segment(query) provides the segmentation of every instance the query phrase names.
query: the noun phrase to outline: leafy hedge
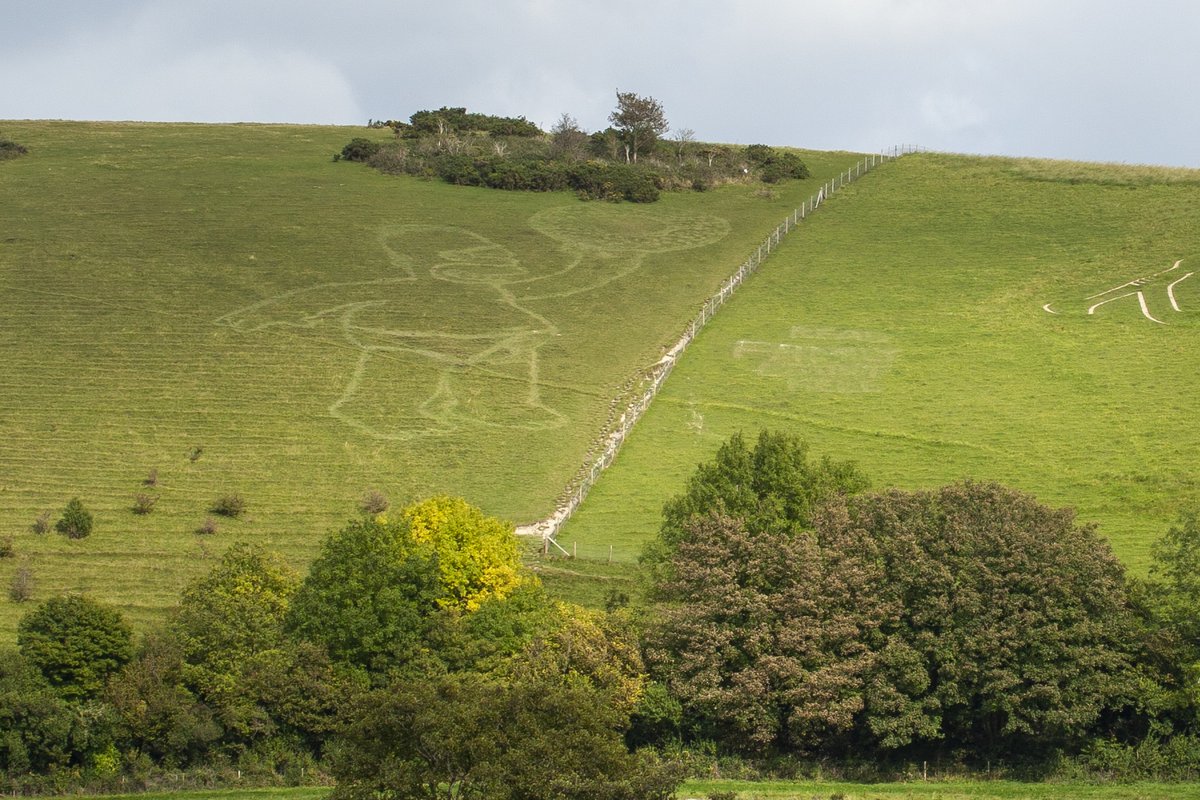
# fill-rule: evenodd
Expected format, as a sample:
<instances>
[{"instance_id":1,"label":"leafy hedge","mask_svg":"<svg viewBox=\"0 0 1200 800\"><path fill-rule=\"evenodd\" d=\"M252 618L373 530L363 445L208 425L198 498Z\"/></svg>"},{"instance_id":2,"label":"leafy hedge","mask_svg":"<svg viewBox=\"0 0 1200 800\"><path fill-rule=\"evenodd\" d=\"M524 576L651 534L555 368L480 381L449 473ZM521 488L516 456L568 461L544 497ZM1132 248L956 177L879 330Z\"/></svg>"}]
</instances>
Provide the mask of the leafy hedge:
<instances>
[{"instance_id":1,"label":"leafy hedge","mask_svg":"<svg viewBox=\"0 0 1200 800\"><path fill-rule=\"evenodd\" d=\"M426 156L400 155L395 148L385 148L372 155L368 162L384 171L436 177L455 185L484 187L507 190L536 191L575 191L583 198L615 201L652 202L658 200L664 183L663 175L648 167L598 161L575 162L534 158L507 158L500 156L475 156L464 154Z\"/></svg>"}]
</instances>

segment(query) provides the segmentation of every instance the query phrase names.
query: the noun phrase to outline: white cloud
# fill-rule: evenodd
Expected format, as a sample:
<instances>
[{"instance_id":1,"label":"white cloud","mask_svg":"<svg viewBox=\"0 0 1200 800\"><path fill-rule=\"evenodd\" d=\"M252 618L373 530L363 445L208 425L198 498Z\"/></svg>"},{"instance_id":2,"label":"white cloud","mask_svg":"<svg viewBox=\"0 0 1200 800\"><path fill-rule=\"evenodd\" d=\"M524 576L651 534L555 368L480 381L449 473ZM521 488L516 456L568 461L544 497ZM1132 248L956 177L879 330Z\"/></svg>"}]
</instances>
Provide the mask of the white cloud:
<instances>
[{"instance_id":1,"label":"white cloud","mask_svg":"<svg viewBox=\"0 0 1200 800\"><path fill-rule=\"evenodd\" d=\"M253 46L235 39L205 43L189 41L179 22L151 13L114 21L100 30L79 33L50 47L12 48L0 55L0 71L23 79L0 84L0 117L161 120L166 121L247 121L366 122L350 82L334 64L320 56L277 45Z\"/></svg>"},{"instance_id":2,"label":"white cloud","mask_svg":"<svg viewBox=\"0 0 1200 800\"><path fill-rule=\"evenodd\" d=\"M920 102L921 119L936 134L940 136L957 133L969 129L978 129L987 123L988 115L972 98L949 91L938 90L925 93Z\"/></svg>"},{"instance_id":3,"label":"white cloud","mask_svg":"<svg viewBox=\"0 0 1200 800\"><path fill-rule=\"evenodd\" d=\"M381 0L137 0L44 0L14 8L14 24L0 29L0 70L19 79L0 83L0 116L155 119L362 122L367 117L405 117L419 109L451 104L550 124L565 111L591 129L605 125L616 87L662 100L672 124L720 141L874 150L899 142L952 150L1184 164L1200 164L1193 142L1200 110L1179 87L1200 70L1200 54L1191 41L1200 25L1200 5L1191 0L1156 0L1133 11L1120 0L690 0L608 0L440 0L436 4Z\"/></svg>"}]
</instances>

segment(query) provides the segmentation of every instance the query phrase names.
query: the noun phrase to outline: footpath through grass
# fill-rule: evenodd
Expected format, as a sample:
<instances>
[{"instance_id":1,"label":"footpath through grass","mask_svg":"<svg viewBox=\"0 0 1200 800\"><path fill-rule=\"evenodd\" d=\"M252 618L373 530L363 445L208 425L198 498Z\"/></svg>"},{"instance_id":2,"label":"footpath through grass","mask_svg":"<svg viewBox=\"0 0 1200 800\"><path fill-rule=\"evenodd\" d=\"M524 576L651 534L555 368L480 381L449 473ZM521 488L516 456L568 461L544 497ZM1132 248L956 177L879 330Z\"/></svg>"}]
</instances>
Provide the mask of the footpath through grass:
<instances>
[{"instance_id":1,"label":"footpath through grass","mask_svg":"<svg viewBox=\"0 0 1200 800\"><path fill-rule=\"evenodd\" d=\"M1094 521L1135 573L1146 568L1150 544L1172 524L1180 510L1200 504L1194 399L1200 391L1200 273L1200 228L1200 172L916 154L869 174L837 195L793 234L691 345L653 405L559 540L588 558L632 560L657 529L663 501L680 491L686 476L732 433L768 427L796 432L811 443L813 455L856 460L877 487L929 487L964 478L996 480L1033 493L1051 506L1075 506L1082 521Z\"/></svg>"},{"instance_id":2,"label":"footpath through grass","mask_svg":"<svg viewBox=\"0 0 1200 800\"><path fill-rule=\"evenodd\" d=\"M6 593L18 568L31 570L34 602L70 590L118 605L140 628L161 617L181 590L234 540L260 541L303 569L323 535L355 514L357 500L369 487L383 490L395 504L436 493L460 495L492 514L523 524L548 515L611 412L611 401L640 369L657 361L701 304L776 224L819 184L857 160L852 154L804 153L815 177L762 192L760 184L668 195L653 205L586 203L569 194L504 192L380 174L362 165L330 160L351 137L388 132L313 126L2 122L0 133L29 147L28 155L0 164L0 540L12 536L16 557L0 559L0 591ZM81 542L30 530L43 511L55 518L75 495L96 515L95 532ZM215 516L216 534L198 534L216 498L239 494L247 510L238 520ZM11 641L17 620L29 605L0 600L0 641ZM156 500L151 514L132 512L139 492Z\"/></svg>"}]
</instances>

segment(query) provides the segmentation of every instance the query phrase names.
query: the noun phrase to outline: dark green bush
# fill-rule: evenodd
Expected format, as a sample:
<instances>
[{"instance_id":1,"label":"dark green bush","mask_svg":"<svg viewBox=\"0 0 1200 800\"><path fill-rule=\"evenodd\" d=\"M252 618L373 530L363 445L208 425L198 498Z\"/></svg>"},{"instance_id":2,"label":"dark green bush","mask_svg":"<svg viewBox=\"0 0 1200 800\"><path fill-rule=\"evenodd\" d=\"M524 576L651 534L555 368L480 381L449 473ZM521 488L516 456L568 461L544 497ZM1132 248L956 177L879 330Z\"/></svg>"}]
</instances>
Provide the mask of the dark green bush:
<instances>
[{"instance_id":1,"label":"dark green bush","mask_svg":"<svg viewBox=\"0 0 1200 800\"><path fill-rule=\"evenodd\" d=\"M246 507L245 500L238 494L232 493L221 496L217 499L209 509L212 513L227 517L234 518L241 516L245 511Z\"/></svg>"},{"instance_id":2,"label":"dark green bush","mask_svg":"<svg viewBox=\"0 0 1200 800\"><path fill-rule=\"evenodd\" d=\"M801 179L809 177L810 173L806 165L795 153L784 151L778 151L766 145L757 144L745 147L744 156L751 164L759 169L761 179L767 183L776 183L782 180L790 178Z\"/></svg>"},{"instance_id":3,"label":"dark green bush","mask_svg":"<svg viewBox=\"0 0 1200 800\"><path fill-rule=\"evenodd\" d=\"M10 140L0 140L0 160L12 159L28 153L28 149L22 145Z\"/></svg>"},{"instance_id":4,"label":"dark green bush","mask_svg":"<svg viewBox=\"0 0 1200 800\"><path fill-rule=\"evenodd\" d=\"M410 118L410 125L403 127L403 134L409 136L434 135L444 135L450 133L485 133L495 137L534 137L542 135L542 131L534 124L522 117L502 117L477 113L468 113L465 107L443 107L435 111L425 110L415 112ZM399 135L402 129L396 128Z\"/></svg>"},{"instance_id":5,"label":"dark green bush","mask_svg":"<svg viewBox=\"0 0 1200 800\"><path fill-rule=\"evenodd\" d=\"M454 185L479 186L484 182L476 165L475 159L468 155L445 155L437 158L433 166L437 175L443 180Z\"/></svg>"},{"instance_id":6,"label":"dark green bush","mask_svg":"<svg viewBox=\"0 0 1200 800\"><path fill-rule=\"evenodd\" d=\"M760 167L765 165L771 161L775 155L774 149L769 146L760 144L753 144L746 147L744 153L746 159L752 164Z\"/></svg>"},{"instance_id":7,"label":"dark green bush","mask_svg":"<svg viewBox=\"0 0 1200 800\"><path fill-rule=\"evenodd\" d=\"M344 146L340 154L341 158L345 160L360 162L365 162L382 149L384 144L361 137L356 137Z\"/></svg>"},{"instance_id":8,"label":"dark green bush","mask_svg":"<svg viewBox=\"0 0 1200 800\"><path fill-rule=\"evenodd\" d=\"M81 539L87 537L92 532L94 520L92 514L86 510L79 498L73 498L65 508L62 516L55 525L57 531L72 539Z\"/></svg>"},{"instance_id":9,"label":"dark green bush","mask_svg":"<svg viewBox=\"0 0 1200 800\"><path fill-rule=\"evenodd\" d=\"M635 202L654 202L659 198L660 192L656 173L646 168L627 164L588 161L570 166L567 175L569 186L585 198L617 201L624 200Z\"/></svg>"},{"instance_id":10,"label":"dark green bush","mask_svg":"<svg viewBox=\"0 0 1200 800\"><path fill-rule=\"evenodd\" d=\"M112 607L79 595L51 597L19 620L17 641L22 656L28 660L62 696L71 699L87 699L95 696L102 690L109 675L120 669L133 655L133 637L132 630L119 611Z\"/></svg>"}]
</instances>

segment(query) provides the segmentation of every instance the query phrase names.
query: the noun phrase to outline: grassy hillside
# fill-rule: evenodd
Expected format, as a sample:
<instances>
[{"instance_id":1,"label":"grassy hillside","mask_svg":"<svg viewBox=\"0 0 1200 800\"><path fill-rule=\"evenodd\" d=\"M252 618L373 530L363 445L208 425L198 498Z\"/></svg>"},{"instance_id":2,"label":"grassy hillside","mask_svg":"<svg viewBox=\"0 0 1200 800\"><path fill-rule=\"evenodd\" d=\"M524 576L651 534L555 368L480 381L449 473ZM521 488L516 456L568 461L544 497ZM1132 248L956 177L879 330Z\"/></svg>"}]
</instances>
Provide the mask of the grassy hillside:
<instances>
[{"instance_id":1,"label":"grassy hillside","mask_svg":"<svg viewBox=\"0 0 1200 800\"><path fill-rule=\"evenodd\" d=\"M0 133L29 147L29 154L0 166L0 538L12 536L17 557L0 560L0 587L5 593L21 565L35 576L34 601L62 591L83 591L120 606L141 625L175 602L180 588L234 540L262 541L302 567L323 535L351 515L365 489L381 488L395 503L441 491L461 495L492 513L523 523L548 514L610 412L610 401L640 368L655 361L702 302L776 223L824 180L856 160L847 153L804 153L815 177L763 193L751 186L730 186L706 193L668 194L654 205L584 203L567 194L509 193L389 176L330 157L353 136L388 133L328 127L3 122ZM53 519L74 495L96 515L95 533L81 542L30 531L37 515L50 510ZM212 503L225 493L239 493L249 510L238 520L217 519L216 535L197 535ZM0 639L9 639L25 607L0 598ZM140 517L130 510L139 491L158 497L153 513ZM142 486L153 469L158 486Z\"/></svg>"},{"instance_id":2,"label":"grassy hillside","mask_svg":"<svg viewBox=\"0 0 1200 800\"><path fill-rule=\"evenodd\" d=\"M1200 431L1192 422L1200 381L1195 354L1200 348L1200 276L1184 278L1200 266L1200 173L1099 165L911 155L854 183L794 233L693 344L621 453L560 538L583 555L632 559L657 526L662 503L731 433L768 427L796 431L811 443L814 454L856 459L877 486L927 487L962 478L995 479L1035 493L1051 505L1074 505L1083 521L1094 521L1136 572L1147 565L1148 547L1185 507L1200 504L1200 480L1194 471Z\"/></svg>"}]
</instances>

